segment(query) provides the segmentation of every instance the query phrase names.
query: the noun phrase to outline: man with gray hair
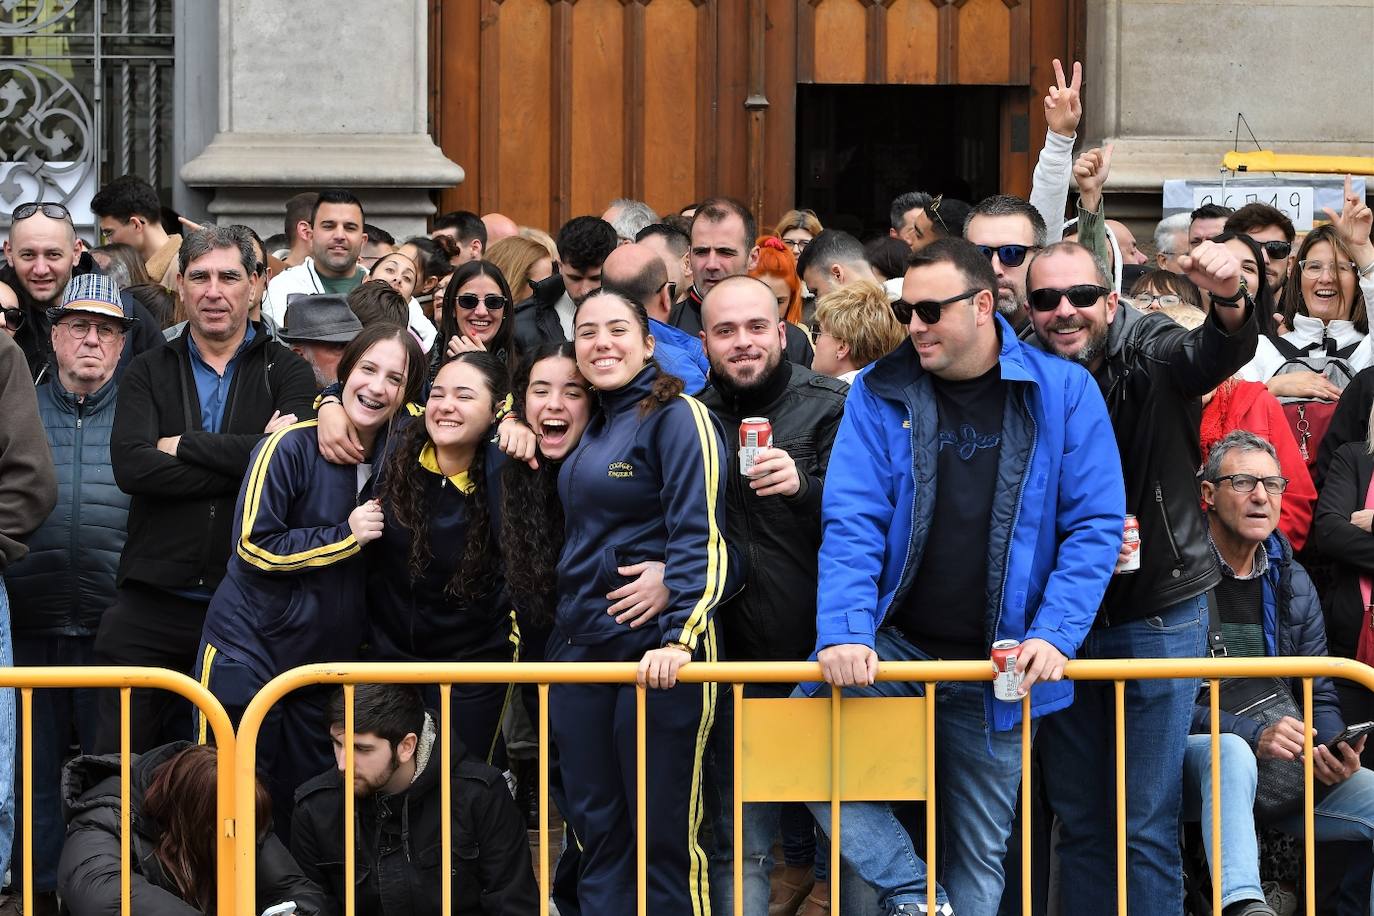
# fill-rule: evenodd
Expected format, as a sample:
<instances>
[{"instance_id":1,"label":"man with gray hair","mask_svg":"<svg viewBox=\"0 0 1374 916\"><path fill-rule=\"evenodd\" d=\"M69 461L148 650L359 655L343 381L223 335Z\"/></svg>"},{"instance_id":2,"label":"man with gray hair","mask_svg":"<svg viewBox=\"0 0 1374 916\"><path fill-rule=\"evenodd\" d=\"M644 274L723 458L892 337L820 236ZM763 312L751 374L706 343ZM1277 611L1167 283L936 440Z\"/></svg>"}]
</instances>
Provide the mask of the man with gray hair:
<instances>
[{"instance_id":1,"label":"man with gray hair","mask_svg":"<svg viewBox=\"0 0 1374 916\"><path fill-rule=\"evenodd\" d=\"M634 243L639 232L648 226L657 223L659 219L658 214L644 202L631 199L621 198L612 201L601 218L612 225L615 230L618 244L623 245Z\"/></svg>"},{"instance_id":2,"label":"man with gray hair","mask_svg":"<svg viewBox=\"0 0 1374 916\"><path fill-rule=\"evenodd\" d=\"M1287 480L1282 476L1274 446L1252 433L1238 429L1221 440L1210 452L1201 485L1211 548L1223 575L1212 593L1210 651L1232 657L1298 656L1319 657L1328 655L1321 602L1307 573L1294 558L1292 546L1277 527ZM1274 916L1261 884L1253 813L1259 761L1298 761L1304 752L1305 723L1289 715L1266 727L1253 719L1222 710L1220 716L1222 902L1226 916ZM1367 854L1374 832L1374 772L1362 768L1359 756L1367 740L1362 736L1341 740L1345 727L1332 680L1319 677L1312 682L1313 774L1319 784L1313 822L1315 841L1361 841ZM1200 821L1209 859L1216 854L1212 841L1210 702L1205 689L1194 705L1184 767L1184 817ZM1293 836L1303 835L1301 811L1273 824ZM1301 685L1296 678L1289 685L1295 696L1301 696ZM1367 912L1374 912L1374 893L1371 889Z\"/></svg>"},{"instance_id":3,"label":"man with gray hair","mask_svg":"<svg viewBox=\"0 0 1374 916\"><path fill-rule=\"evenodd\" d=\"M253 451L263 436L311 415L316 386L309 367L247 316L257 253L246 235L231 227L205 227L188 236L179 250L178 292L188 315L187 326L164 345L135 357L121 383L111 439L111 461L116 484L131 497L127 539L117 571L115 605L103 616L94 647L101 664L157 666L191 674L207 605L227 566L235 502ZM134 691L131 724L132 751L139 752L185 736L191 710L163 691ZM102 698L99 752L119 750L119 703L115 696Z\"/></svg>"},{"instance_id":4,"label":"man with gray hair","mask_svg":"<svg viewBox=\"0 0 1374 916\"><path fill-rule=\"evenodd\" d=\"M1138 518L1140 541L1138 570L1113 576L1095 622L1079 654L1080 658L1197 657L1204 651L1207 593L1221 578L1200 514L1196 469L1201 463L1195 403L1252 359L1258 340L1258 321L1236 257L1221 245L1206 241L1179 260L1191 281L1212 293L1214 307L1201 327L1189 332L1162 314L1141 312L1119 302L1103 263L1077 242L1060 242L1042 249L1028 264L1025 283L1035 341L1042 349L1088 368L1104 395L1122 460L1128 513ZM1116 705L1111 684L1079 684L1073 706L1044 720L1038 738L1047 799L1062 824L1059 844L1063 912L1110 913L1115 907L1114 822L1107 812L1116 811L1112 741ZM1181 772L1197 684L1194 680L1128 681L1125 690L1127 743L1132 749L1126 763L1129 910L1133 912L1183 912L1183 892L1178 837L1182 782L1159 775Z\"/></svg>"},{"instance_id":5,"label":"man with gray hair","mask_svg":"<svg viewBox=\"0 0 1374 916\"><path fill-rule=\"evenodd\" d=\"M1181 272L1177 258L1188 251L1188 236L1191 219L1190 213L1182 212L1163 218L1157 225L1154 232L1155 262L1157 267L1177 273Z\"/></svg>"}]
</instances>

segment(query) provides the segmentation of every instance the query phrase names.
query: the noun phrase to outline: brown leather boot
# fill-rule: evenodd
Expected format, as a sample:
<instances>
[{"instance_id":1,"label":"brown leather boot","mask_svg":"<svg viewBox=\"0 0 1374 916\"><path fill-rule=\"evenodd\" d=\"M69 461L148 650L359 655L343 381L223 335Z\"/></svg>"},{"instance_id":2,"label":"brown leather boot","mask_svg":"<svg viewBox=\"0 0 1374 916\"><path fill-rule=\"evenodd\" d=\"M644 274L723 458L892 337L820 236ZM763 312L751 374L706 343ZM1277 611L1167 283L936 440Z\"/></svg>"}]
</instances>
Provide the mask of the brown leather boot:
<instances>
[{"instance_id":1,"label":"brown leather boot","mask_svg":"<svg viewBox=\"0 0 1374 916\"><path fill-rule=\"evenodd\" d=\"M812 868L808 866L785 866L779 870L775 870L772 876L769 906L769 916L796 916L798 910L814 883Z\"/></svg>"}]
</instances>

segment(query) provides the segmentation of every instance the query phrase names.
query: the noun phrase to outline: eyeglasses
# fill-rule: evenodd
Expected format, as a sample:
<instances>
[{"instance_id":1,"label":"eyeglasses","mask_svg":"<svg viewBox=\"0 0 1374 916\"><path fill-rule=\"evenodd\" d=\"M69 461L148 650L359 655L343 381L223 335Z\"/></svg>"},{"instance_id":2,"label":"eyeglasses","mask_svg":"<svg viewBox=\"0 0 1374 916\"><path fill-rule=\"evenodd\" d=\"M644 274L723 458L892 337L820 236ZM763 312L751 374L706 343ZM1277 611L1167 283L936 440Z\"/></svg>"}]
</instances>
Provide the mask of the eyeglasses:
<instances>
[{"instance_id":1,"label":"eyeglasses","mask_svg":"<svg viewBox=\"0 0 1374 916\"><path fill-rule=\"evenodd\" d=\"M1311 278L1316 278L1328 272L1335 274L1350 274L1356 270L1355 262L1341 261L1334 263L1309 259L1299 260L1299 266L1304 276Z\"/></svg>"},{"instance_id":2,"label":"eyeglasses","mask_svg":"<svg viewBox=\"0 0 1374 916\"><path fill-rule=\"evenodd\" d=\"M1158 295L1150 293L1141 293L1132 297L1131 301L1138 308L1142 310L1154 310L1158 308L1168 308L1180 305L1182 300L1179 296L1170 294Z\"/></svg>"},{"instance_id":3,"label":"eyeglasses","mask_svg":"<svg viewBox=\"0 0 1374 916\"><path fill-rule=\"evenodd\" d=\"M1281 476L1267 476L1262 478L1247 474L1232 474L1218 477L1214 482L1229 481L1233 490L1239 493L1248 493L1254 491L1257 485L1262 482L1266 492L1272 495L1281 495L1286 489L1290 480Z\"/></svg>"},{"instance_id":4,"label":"eyeglasses","mask_svg":"<svg viewBox=\"0 0 1374 916\"><path fill-rule=\"evenodd\" d=\"M788 247L793 253L798 255L808 247L811 242L811 239L792 239L782 238L782 243Z\"/></svg>"},{"instance_id":5,"label":"eyeglasses","mask_svg":"<svg viewBox=\"0 0 1374 916\"><path fill-rule=\"evenodd\" d=\"M3 317L5 326L8 330L16 331L23 327L26 320L26 316L23 310L19 308L0 308L0 313Z\"/></svg>"},{"instance_id":6,"label":"eyeglasses","mask_svg":"<svg viewBox=\"0 0 1374 916\"><path fill-rule=\"evenodd\" d=\"M1018 267L1023 263L1028 252L1037 250L1037 246L1029 246L1017 244L1006 244L995 246L980 245L976 246L982 255L991 261L995 253L1002 266L1012 268Z\"/></svg>"},{"instance_id":7,"label":"eyeglasses","mask_svg":"<svg viewBox=\"0 0 1374 916\"><path fill-rule=\"evenodd\" d=\"M63 220L71 222L71 215L67 208L61 204L53 202L33 202L19 205L12 213L12 222L17 222L28 218L41 211L43 215L49 218Z\"/></svg>"},{"instance_id":8,"label":"eyeglasses","mask_svg":"<svg viewBox=\"0 0 1374 916\"><path fill-rule=\"evenodd\" d=\"M939 194L925 207L925 211L933 223L938 222L939 226L946 237L956 237L959 235L951 231L940 212L943 195Z\"/></svg>"},{"instance_id":9,"label":"eyeglasses","mask_svg":"<svg viewBox=\"0 0 1374 916\"><path fill-rule=\"evenodd\" d=\"M469 293L458 295L456 300L459 307L469 310L477 308L479 304L484 305L488 311L501 311L508 305L508 299L498 294L488 294L484 296Z\"/></svg>"},{"instance_id":10,"label":"eyeglasses","mask_svg":"<svg viewBox=\"0 0 1374 916\"><path fill-rule=\"evenodd\" d=\"M1028 298L1030 306L1037 312L1051 312L1057 309L1063 299L1067 298L1071 305L1080 309L1090 307L1110 292L1104 287L1091 284L1079 284L1066 289L1050 288L1041 288L1030 291Z\"/></svg>"},{"instance_id":11,"label":"eyeglasses","mask_svg":"<svg viewBox=\"0 0 1374 916\"><path fill-rule=\"evenodd\" d=\"M93 327L96 331L98 339L101 343L110 343L123 333L123 330L109 323L77 319L67 322L62 322L58 325L65 328L72 338L77 341L84 341Z\"/></svg>"},{"instance_id":12,"label":"eyeglasses","mask_svg":"<svg viewBox=\"0 0 1374 916\"><path fill-rule=\"evenodd\" d=\"M1270 259L1275 261L1284 259L1290 256L1293 247L1291 242L1280 240L1274 240L1261 242L1252 238L1251 240L1257 242Z\"/></svg>"},{"instance_id":13,"label":"eyeglasses","mask_svg":"<svg viewBox=\"0 0 1374 916\"><path fill-rule=\"evenodd\" d=\"M914 303L909 303L901 299L894 301L891 305L895 316L902 325L908 325L914 313L924 324L931 325L938 323L944 306L976 296L982 290L976 289L971 289L960 294L941 301L929 300L924 300Z\"/></svg>"}]
</instances>

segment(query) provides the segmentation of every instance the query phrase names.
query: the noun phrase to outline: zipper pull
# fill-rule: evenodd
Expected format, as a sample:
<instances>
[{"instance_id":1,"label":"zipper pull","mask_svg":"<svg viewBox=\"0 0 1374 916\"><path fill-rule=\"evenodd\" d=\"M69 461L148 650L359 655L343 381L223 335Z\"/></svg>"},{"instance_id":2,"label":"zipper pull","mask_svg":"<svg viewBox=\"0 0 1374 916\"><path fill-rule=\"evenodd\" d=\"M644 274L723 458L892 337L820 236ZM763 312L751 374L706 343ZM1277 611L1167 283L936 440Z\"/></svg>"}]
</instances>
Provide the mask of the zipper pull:
<instances>
[{"instance_id":1,"label":"zipper pull","mask_svg":"<svg viewBox=\"0 0 1374 916\"><path fill-rule=\"evenodd\" d=\"M1157 483L1155 487L1155 501L1161 504L1163 503L1162 492L1162 488L1161 484Z\"/></svg>"}]
</instances>

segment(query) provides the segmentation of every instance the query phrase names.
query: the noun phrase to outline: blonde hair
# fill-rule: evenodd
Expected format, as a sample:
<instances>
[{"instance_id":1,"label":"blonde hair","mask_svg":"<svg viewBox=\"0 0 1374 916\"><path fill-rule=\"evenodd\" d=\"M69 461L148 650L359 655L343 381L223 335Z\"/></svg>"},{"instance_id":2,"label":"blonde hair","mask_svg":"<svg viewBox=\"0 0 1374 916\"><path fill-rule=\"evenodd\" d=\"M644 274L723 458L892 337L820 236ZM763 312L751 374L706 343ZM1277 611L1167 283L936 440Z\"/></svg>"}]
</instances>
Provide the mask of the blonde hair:
<instances>
[{"instance_id":1,"label":"blonde hair","mask_svg":"<svg viewBox=\"0 0 1374 916\"><path fill-rule=\"evenodd\" d=\"M821 297L818 301L813 320L818 330L830 335L850 346L849 361L857 368L861 368L889 353L905 339L906 332L893 313L889 299L883 287L871 281L861 280L847 284Z\"/></svg>"},{"instance_id":2,"label":"blonde hair","mask_svg":"<svg viewBox=\"0 0 1374 916\"><path fill-rule=\"evenodd\" d=\"M519 230L519 237L537 242L547 251L549 257L556 262L559 261L559 256L557 246L553 238L547 233L537 228L522 226Z\"/></svg>"},{"instance_id":3,"label":"blonde hair","mask_svg":"<svg viewBox=\"0 0 1374 916\"><path fill-rule=\"evenodd\" d=\"M802 229L810 233L813 238L822 231L822 225L814 212L808 209L787 211L779 220L772 234L781 238L785 233L794 229Z\"/></svg>"},{"instance_id":4,"label":"blonde hair","mask_svg":"<svg viewBox=\"0 0 1374 916\"><path fill-rule=\"evenodd\" d=\"M528 298L531 294L529 274L534 265L539 261L550 256L543 246L537 241L519 236L514 236L499 240L486 249L484 259L498 267L511 285L513 301L519 302Z\"/></svg>"}]
</instances>

